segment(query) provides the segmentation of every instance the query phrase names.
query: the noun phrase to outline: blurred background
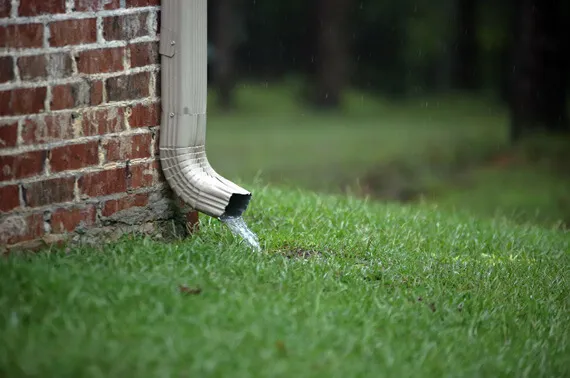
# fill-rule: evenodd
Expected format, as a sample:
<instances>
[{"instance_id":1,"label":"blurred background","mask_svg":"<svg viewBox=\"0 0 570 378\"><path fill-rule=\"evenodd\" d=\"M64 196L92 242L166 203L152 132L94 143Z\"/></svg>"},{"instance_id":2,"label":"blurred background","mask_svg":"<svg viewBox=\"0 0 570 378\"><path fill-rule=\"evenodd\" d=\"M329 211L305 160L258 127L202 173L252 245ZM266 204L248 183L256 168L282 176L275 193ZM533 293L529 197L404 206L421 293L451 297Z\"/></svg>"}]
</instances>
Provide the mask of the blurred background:
<instances>
[{"instance_id":1,"label":"blurred background","mask_svg":"<svg viewBox=\"0 0 570 378\"><path fill-rule=\"evenodd\" d=\"M570 1L562 0L385 0L209 0L209 103L208 156L216 170L232 179L298 187L329 193L348 193L381 201L420 202L484 216L504 215L517 222L566 228L570 223L570 147L567 92L570 86L569 31Z\"/></svg>"}]
</instances>

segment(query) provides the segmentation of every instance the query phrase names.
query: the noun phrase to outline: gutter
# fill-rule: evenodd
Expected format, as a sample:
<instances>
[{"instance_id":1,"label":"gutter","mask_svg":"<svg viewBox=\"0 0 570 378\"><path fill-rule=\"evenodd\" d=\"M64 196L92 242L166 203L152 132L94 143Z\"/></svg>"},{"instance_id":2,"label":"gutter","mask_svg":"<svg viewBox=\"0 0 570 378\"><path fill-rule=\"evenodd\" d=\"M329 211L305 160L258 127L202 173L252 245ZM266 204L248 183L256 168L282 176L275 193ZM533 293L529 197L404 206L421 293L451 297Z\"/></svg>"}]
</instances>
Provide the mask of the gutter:
<instances>
[{"instance_id":1,"label":"gutter","mask_svg":"<svg viewBox=\"0 0 570 378\"><path fill-rule=\"evenodd\" d=\"M251 193L216 173L208 161L205 148L206 130L207 86L207 0L162 0L161 13L160 47L159 52L161 56L161 90L162 110L159 148L161 165L167 181L177 195L194 209L215 218L239 217L246 210L251 198Z\"/></svg>"}]
</instances>

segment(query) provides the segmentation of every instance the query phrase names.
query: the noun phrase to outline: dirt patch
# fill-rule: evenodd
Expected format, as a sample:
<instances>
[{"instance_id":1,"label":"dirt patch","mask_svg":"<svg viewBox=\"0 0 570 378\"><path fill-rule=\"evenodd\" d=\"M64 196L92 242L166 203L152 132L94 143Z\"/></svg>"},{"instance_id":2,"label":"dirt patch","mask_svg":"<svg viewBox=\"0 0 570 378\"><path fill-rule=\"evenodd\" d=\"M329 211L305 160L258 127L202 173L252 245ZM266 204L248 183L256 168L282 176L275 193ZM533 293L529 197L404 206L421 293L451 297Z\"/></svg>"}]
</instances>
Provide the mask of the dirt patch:
<instances>
[{"instance_id":1,"label":"dirt patch","mask_svg":"<svg viewBox=\"0 0 570 378\"><path fill-rule=\"evenodd\" d=\"M315 257L322 257L322 253L319 251L308 249L301 248L297 247L298 248L291 248L290 247L281 250L280 253L284 256L290 259L307 259Z\"/></svg>"}]
</instances>

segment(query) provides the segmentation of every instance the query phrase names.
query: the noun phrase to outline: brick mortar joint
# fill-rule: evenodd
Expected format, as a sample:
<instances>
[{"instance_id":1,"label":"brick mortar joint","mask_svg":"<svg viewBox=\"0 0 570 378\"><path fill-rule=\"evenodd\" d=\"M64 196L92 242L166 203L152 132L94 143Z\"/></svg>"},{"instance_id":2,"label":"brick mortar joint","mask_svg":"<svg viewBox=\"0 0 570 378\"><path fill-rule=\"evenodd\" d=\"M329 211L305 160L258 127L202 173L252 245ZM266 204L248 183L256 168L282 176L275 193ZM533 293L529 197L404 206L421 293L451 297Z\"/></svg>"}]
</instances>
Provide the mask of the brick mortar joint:
<instances>
[{"instance_id":1,"label":"brick mortar joint","mask_svg":"<svg viewBox=\"0 0 570 378\"><path fill-rule=\"evenodd\" d=\"M152 186L140 188L127 192L116 193L97 197L91 197L87 199L76 201L77 200L50 204L42 206L17 208L11 211L3 213L0 213L0 219L12 216L25 216L48 212L53 212L54 210L65 209L87 208L93 206L97 208L102 208L105 202L115 200L119 200L130 196L134 196L140 194L159 194L164 193L164 197L175 200L176 196L173 194L169 194L165 191L169 188L168 183L162 182Z\"/></svg>"},{"instance_id":2,"label":"brick mortar joint","mask_svg":"<svg viewBox=\"0 0 570 378\"><path fill-rule=\"evenodd\" d=\"M85 19L94 18L99 16L104 17L108 17L126 15L142 13L146 12L159 11L161 6L147 6L143 7L122 8L110 10L104 10L81 12L62 13L54 14L49 14L33 16L19 16L12 14L12 17L8 18L0 18L0 26L17 25L39 23L45 23L61 21ZM15 12L13 8L11 12ZM41 1L48 1L46 0L38 0Z\"/></svg>"},{"instance_id":3,"label":"brick mortar joint","mask_svg":"<svg viewBox=\"0 0 570 378\"><path fill-rule=\"evenodd\" d=\"M11 82L0 84L0 91L5 91L19 89L24 89L39 88L69 84L73 84L87 80L105 80L124 76L128 76L146 72L151 73L160 71L160 64L154 64L140 67L129 68L125 70L106 73L86 74L78 73L69 77L60 79L52 79L33 81L27 81ZM1 121L3 117L0 117Z\"/></svg>"},{"instance_id":4,"label":"brick mortar joint","mask_svg":"<svg viewBox=\"0 0 570 378\"><path fill-rule=\"evenodd\" d=\"M124 47L141 43L152 42L159 42L160 38L157 33L157 36L143 36L131 39L132 40L112 40L108 41L104 40L92 43L85 43L76 45L58 46L53 46L34 48L0 48L0 57L9 56L17 58L25 56L30 56L44 54L71 52L72 53L103 48Z\"/></svg>"},{"instance_id":5,"label":"brick mortar joint","mask_svg":"<svg viewBox=\"0 0 570 378\"><path fill-rule=\"evenodd\" d=\"M6 116L0 117L0 123L5 123L16 122L22 119L29 119L40 118L45 116L60 115L67 113L81 113L83 114L96 111L131 106L160 103L160 97L150 97L146 97L132 100L108 102L95 106L87 106L70 109L64 109L41 113L22 115Z\"/></svg>"},{"instance_id":6,"label":"brick mortar joint","mask_svg":"<svg viewBox=\"0 0 570 378\"><path fill-rule=\"evenodd\" d=\"M49 150L57 148L77 145L97 141L105 142L114 139L139 135L152 135L157 131L152 131L159 128L159 126L149 126L147 127L139 127L126 129L119 132L100 135L82 136L76 138L41 144L35 144L2 149L0 151L0 157L15 156L26 153L32 152Z\"/></svg>"},{"instance_id":7,"label":"brick mortar joint","mask_svg":"<svg viewBox=\"0 0 570 378\"><path fill-rule=\"evenodd\" d=\"M136 166L141 166L145 164L150 164L161 161L158 157L148 157L146 158L138 158L123 162L119 161L107 163L108 164L85 167L78 169L52 173L48 176L43 174L25 178L11 180L7 180L0 182L0 188L12 185L17 185L21 184L24 185L47 180L74 177L78 177L86 174L95 173L117 169L119 169Z\"/></svg>"}]
</instances>

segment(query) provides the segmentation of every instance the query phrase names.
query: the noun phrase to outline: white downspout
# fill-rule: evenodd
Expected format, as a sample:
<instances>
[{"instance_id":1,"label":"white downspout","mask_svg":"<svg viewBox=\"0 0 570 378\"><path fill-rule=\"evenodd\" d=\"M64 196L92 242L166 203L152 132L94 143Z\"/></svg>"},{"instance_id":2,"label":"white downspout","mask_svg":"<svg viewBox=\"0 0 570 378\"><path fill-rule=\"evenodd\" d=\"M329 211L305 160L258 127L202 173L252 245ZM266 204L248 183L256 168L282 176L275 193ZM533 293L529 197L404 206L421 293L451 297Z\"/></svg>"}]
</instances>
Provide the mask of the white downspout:
<instances>
[{"instance_id":1,"label":"white downspout","mask_svg":"<svg viewBox=\"0 0 570 378\"><path fill-rule=\"evenodd\" d=\"M196 210L216 218L224 216L239 217L246 209L251 197L251 193L219 175L212 168L207 159L205 150L207 94L207 0L162 0L160 37L162 114L160 136L160 158L163 171L169 184L178 196Z\"/></svg>"}]
</instances>

